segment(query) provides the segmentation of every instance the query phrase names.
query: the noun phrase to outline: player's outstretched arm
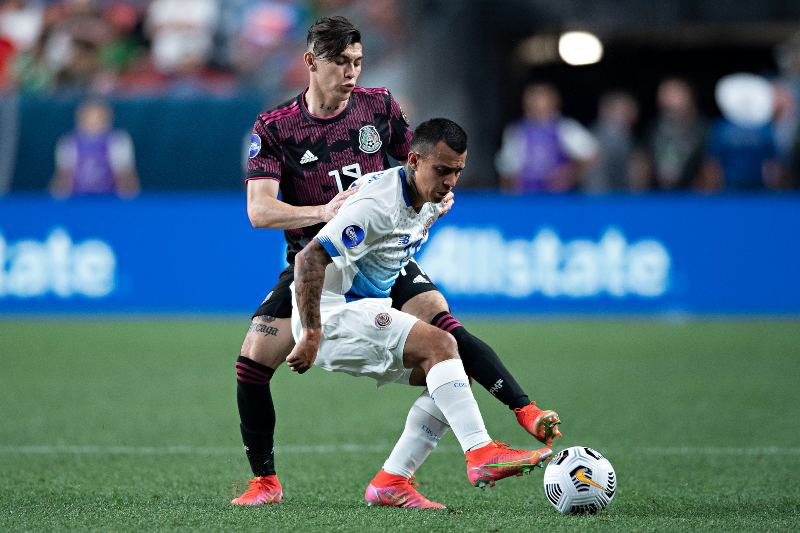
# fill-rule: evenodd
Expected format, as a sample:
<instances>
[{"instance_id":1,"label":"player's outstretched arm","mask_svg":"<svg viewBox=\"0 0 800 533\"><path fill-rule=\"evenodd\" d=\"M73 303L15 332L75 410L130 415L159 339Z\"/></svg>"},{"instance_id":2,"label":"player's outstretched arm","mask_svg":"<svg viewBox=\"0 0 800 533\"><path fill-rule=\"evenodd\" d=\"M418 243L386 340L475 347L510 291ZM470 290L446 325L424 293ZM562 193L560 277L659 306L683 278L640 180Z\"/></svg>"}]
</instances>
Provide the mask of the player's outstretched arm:
<instances>
[{"instance_id":1,"label":"player's outstretched arm","mask_svg":"<svg viewBox=\"0 0 800 533\"><path fill-rule=\"evenodd\" d=\"M338 193L329 203L318 206L294 206L278 199L279 183L273 179L248 180L247 191L247 208L248 216L254 228L292 229L306 227L331 220L347 198L356 192L357 187Z\"/></svg>"},{"instance_id":2,"label":"player's outstretched arm","mask_svg":"<svg viewBox=\"0 0 800 533\"><path fill-rule=\"evenodd\" d=\"M291 370L302 374L312 367L321 339L320 299L324 282L326 266L333 261L331 257L318 241L313 240L295 257L295 292L298 311L302 326L302 336L286 359Z\"/></svg>"}]
</instances>

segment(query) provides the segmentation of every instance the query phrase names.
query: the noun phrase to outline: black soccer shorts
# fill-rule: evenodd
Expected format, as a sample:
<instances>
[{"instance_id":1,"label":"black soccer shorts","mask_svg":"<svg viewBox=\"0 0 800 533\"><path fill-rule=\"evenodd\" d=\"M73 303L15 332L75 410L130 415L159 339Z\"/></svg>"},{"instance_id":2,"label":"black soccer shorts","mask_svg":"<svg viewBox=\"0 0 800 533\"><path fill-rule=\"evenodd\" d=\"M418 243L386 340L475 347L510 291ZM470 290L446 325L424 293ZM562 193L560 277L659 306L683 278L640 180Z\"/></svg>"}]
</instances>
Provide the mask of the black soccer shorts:
<instances>
[{"instance_id":1,"label":"black soccer shorts","mask_svg":"<svg viewBox=\"0 0 800 533\"><path fill-rule=\"evenodd\" d=\"M281 273L276 284L252 316L251 318L262 316L269 316L281 319L290 318L292 313L292 298L290 286L294 279L294 265L290 264Z\"/></svg>"},{"instance_id":2,"label":"black soccer shorts","mask_svg":"<svg viewBox=\"0 0 800 533\"><path fill-rule=\"evenodd\" d=\"M392 300L392 307L401 311L403 305L415 296L426 292L439 290L417 263L412 259L402 270L391 291L390 296Z\"/></svg>"},{"instance_id":3,"label":"black soccer shorts","mask_svg":"<svg viewBox=\"0 0 800 533\"><path fill-rule=\"evenodd\" d=\"M412 259L403 269L392 288L390 295L393 308L400 310L404 304L417 295L431 291L439 291L436 286L416 262ZM260 316L270 316L281 319L291 317L292 307L292 298L290 286L294 279L294 265L289 265L280 275L276 284L252 316L252 318Z\"/></svg>"}]
</instances>

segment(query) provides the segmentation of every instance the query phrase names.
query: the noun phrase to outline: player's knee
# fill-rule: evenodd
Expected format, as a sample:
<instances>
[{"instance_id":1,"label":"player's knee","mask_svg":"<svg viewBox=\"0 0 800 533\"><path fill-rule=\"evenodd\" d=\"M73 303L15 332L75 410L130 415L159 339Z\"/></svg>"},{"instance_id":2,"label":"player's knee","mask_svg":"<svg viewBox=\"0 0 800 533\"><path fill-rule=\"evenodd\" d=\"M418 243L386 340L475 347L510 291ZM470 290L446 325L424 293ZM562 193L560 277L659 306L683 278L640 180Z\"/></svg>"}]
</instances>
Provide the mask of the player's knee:
<instances>
[{"instance_id":1,"label":"player's knee","mask_svg":"<svg viewBox=\"0 0 800 533\"><path fill-rule=\"evenodd\" d=\"M257 385L269 385L275 369L257 362L240 354L235 363L236 377L238 383Z\"/></svg>"},{"instance_id":2,"label":"player's knee","mask_svg":"<svg viewBox=\"0 0 800 533\"><path fill-rule=\"evenodd\" d=\"M457 343L454 337L449 333L439 330L435 330L430 343L431 361L435 363L450 359L458 359L459 357Z\"/></svg>"},{"instance_id":3,"label":"player's knee","mask_svg":"<svg viewBox=\"0 0 800 533\"><path fill-rule=\"evenodd\" d=\"M449 311L447 302L443 295L438 291L429 291L416 295L410 299L403 305L401 310L414 316L426 323L430 323L433 318L438 314Z\"/></svg>"},{"instance_id":4,"label":"player's knee","mask_svg":"<svg viewBox=\"0 0 800 533\"><path fill-rule=\"evenodd\" d=\"M284 361L286 356L281 356L274 353L265 353L262 351L250 351L242 350L238 359L238 361L244 360L251 361L259 365L267 367L273 370L277 370Z\"/></svg>"}]
</instances>

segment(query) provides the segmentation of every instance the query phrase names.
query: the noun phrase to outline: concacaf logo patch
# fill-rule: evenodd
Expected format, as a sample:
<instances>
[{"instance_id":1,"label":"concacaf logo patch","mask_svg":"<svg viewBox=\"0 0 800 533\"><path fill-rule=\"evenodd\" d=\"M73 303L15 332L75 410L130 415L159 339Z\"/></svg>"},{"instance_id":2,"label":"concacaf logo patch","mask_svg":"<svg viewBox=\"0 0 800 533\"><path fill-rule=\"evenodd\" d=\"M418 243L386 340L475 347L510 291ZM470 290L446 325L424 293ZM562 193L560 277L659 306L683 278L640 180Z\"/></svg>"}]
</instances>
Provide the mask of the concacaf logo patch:
<instances>
[{"instance_id":1,"label":"concacaf logo patch","mask_svg":"<svg viewBox=\"0 0 800 533\"><path fill-rule=\"evenodd\" d=\"M259 155L262 145L261 137L257 134L253 133L251 136L249 151L249 158L252 159Z\"/></svg>"},{"instance_id":2,"label":"concacaf logo patch","mask_svg":"<svg viewBox=\"0 0 800 533\"><path fill-rule=\"evenodd\" d=\"M380 313L376 316L374 321L375 325L378 329L384 329L390 325L392 321L391 314L383 312L385 313Z\"/></svg>"},{"instance_id":3,"label":"concacaf logo patch","mask_svg":"<svg viewBox=\"0 0 800 533\"><path fill-rule=\"evenodd\" d=\"M342 241L344 245L348 248L352 248L356 246L362 242L365 237L365 233L363 229L357 225L350 225L345 228L342 233Z\"/></svg>"},{"instance_id":4,"label":"concacaf logo patch","mask_svg":"<svg viewBox=\"0 0 800 533\"><path fill-rule=\"evenodd\" d=\"M374 153L380 149L382 145L382 141L379 133L374 125L366 125L359 129L359 148L366 153Z\"/></svg>"}]
</instances>

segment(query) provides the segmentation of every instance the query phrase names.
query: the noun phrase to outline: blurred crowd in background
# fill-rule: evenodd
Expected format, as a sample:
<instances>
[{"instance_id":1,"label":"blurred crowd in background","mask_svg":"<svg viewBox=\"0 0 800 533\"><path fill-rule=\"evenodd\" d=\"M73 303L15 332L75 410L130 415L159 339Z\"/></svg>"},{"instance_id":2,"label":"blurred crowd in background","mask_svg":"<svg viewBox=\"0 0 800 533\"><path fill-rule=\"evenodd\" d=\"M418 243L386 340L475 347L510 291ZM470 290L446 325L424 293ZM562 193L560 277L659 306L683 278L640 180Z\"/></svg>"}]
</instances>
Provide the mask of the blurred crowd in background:
<instances>
[{"instance_id":1,"label":"blurred crowd in background","mask_svg":"<svg viewBox=\"0 0 800 533\"><path fill-rule=\"evenodd\" d=\"M300 58L308 26L322 14L341 14L352 19L369 39L361 85L390 87L401 102L414 109L405 92L404 46L412 33L403 20L400 0L0 0L0 143L0 193L10 189L15 148L12 107L19 97L92 99L76 116L76 130L64 134L51 150L55 162L50 191L63 196L82 191L66 185L70 175L94 168L96 184L82 192L135 194L139 189L135 158L148 156L135 151L135 140L113 127L113 111L104 101L135 98L223 98L255 93L268 108L304 88L308 75ZM601 95L593 123L562 116L559 88L546 80L532 82L523 88L520 100L521 117L508 125L497 139L496 184L503 190L521 192L639 192L653 190L740 191L793 189L800 183L798 164L798 115L800 92L800 43L796 40L782 48L781 71L772 81L756 76L731 76L717 84L717 110L700 110L691 79L664 76L654 96L615 91ZM641 98L657 100L657 115L643 120L639 109ZM105 168L98 172L96 162L80 162L86 154L101 154ZM108 132L108 138L95 142L98 132ZM229 133L241 139L243 130Z\"/></svg>"},{"instance_id":2,"label":"blurred crowd in background","mask_svg":"<svg viewBox=\"0 0 800 533\"><path fill-rule=\"evenodd\" d=\"M355 18L382 38L369 43L375 58L389 56L383 52L399 40L402 27L393 20L392 14L397 12L397 0L346 1L338 0L319 0L312 2L297 0L0 0L0 85L15 86L25 93L46 94L83 94L87 92L114 97L153 95L181 96L201 94L225 95L245 90L267 91L305 85L307 73L297 58L299 45L304 42L308 25L321 13L358 14Z\"/></svg>"},{"instance_id":3,"label":"blurred crowd in background","mask_svg":"<svg viewBox=\"0 0 800 533\"><path fill-rule=\"evenodd\" d=\"M785 80L770 82L763 77L742 73L725 76L717 83L716 100L722 116L712 121L698 109L693 89L687 79L665 78L657 89L657 114L650 124L639 127L639 105L634 95L623 91L608 92L600 97L596 120L588 129L573 119L561 115L558 88L546 83L532 83L525 88L522 99L523 117L506 127L496 163L501 189L518 192L565 192L581 190L588 193L639 192L654 190L691 190L709 193L723 191L787 190L796 186L798 174L798 107L793 85Z\"/></svg>"}]
</instances>

